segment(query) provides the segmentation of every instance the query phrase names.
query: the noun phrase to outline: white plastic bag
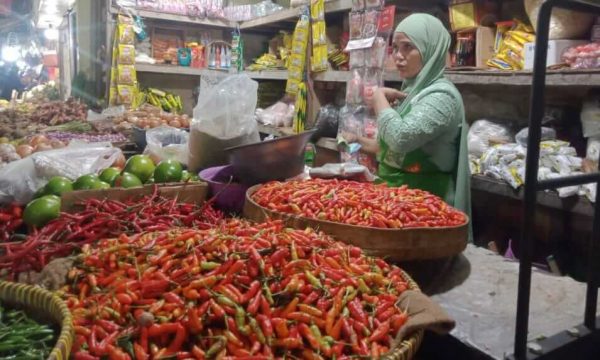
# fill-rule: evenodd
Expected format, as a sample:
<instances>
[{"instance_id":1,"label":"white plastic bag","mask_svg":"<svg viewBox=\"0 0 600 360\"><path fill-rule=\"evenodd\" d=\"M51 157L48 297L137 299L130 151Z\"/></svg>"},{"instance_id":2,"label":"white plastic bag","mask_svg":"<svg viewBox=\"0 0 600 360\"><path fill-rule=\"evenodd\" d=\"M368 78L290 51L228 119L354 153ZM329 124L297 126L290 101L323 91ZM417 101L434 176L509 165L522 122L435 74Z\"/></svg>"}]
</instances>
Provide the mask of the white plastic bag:
<instances>
[{"instance_id":1,"label":"white plastic bag","mask_svg":"<svg viewBox=\"0 0 600 360\"><path fill-rule=\"evenodd\" d=\"M332 179L330 178L348 179L366 182L371 182L375 180L375 176L368 170L368 168L362 165L354 163L329 163L319 167L310 169L309 173L311 178L317 178Z\"/></svg>"},{"instance_id":2,"label":"white plastic bag","mask_svg":"<svg viewBox=\"0 0 600 360\"><path fill-rule=\"evenodd\" d=\"M556 132L553 128L543 127L541 129L541 141L553 140L556 139ZM515 137L516 142L522 146L527 148L528 136L528 128L524 128L520 131L519 131Z\"/></svg>"},{"instance_id":3,"label":"white plastic bag","mask_svg":"<svg viewBox=\"0 0 600 360\"><path fill-rule=\"evenodd\" d=\"M73 180L85 174L97 173L113 164L121 153L120 149L112 147L109 143L74 143L65 148L52 150L35 153L24 159L15 161L0 169L0 203L6 203L14 201L24 204L31 200L34 193L43 186L52 176L63 176Z\"/></svg>"},{"instance_id":4,"label":"white plastic bag","mask_svg":"<svg viewBox=\"0 0 600 360\"><path fill-rule=\"evenodd\" d=\"M146 140L147 144L144 153L149 155L153 160L156 163L166 159L170 159L175 160L185 165L187 165L189 155L188 144L189 135L187 131L167 126L161 126L146 131Z\"/></svg>"},{"instance_id":5,"label":"white plastic bag","mask_svg":"<svg viewBox=\"0 0 600 360\"><path fill-rule=\"evenodd\" d=\"M295 113L293 104L289 104L279 101L271 106L265 109L257 109L256 112L257 120L265 125L269 125L278 127L282 127L291 126L293 119L294 113Z\"/></svg>"},{"instance_id":6,"label":"white plastic bag","mask_svg":"<svg viewBox=\"0 0 600 360\"><path fill-rule=\"evenodd\" d=\"M227 164L228 160L224 150L230 147L254 143L260 141L257 125L254 116L256 107L258 83L245 75L241 74L228 76L199 96L198 105L194 108L189 143L189 154L188 167L194 172L207 167Z\"/></svg>"},{"instance_id":7,"label":"white plastic bag","mask_svg":"<svg viewBox=\"0 0 600 360\"><path fill-rule=\"evenodd\" d=\"M468 150L470 155L481 156L492 144L490 144L490 140L495 144L512 142L513 138L509 130L506 126L483 119L474 122L470 127L467 139L468 143Z\"/></svg>"}]
</instances>

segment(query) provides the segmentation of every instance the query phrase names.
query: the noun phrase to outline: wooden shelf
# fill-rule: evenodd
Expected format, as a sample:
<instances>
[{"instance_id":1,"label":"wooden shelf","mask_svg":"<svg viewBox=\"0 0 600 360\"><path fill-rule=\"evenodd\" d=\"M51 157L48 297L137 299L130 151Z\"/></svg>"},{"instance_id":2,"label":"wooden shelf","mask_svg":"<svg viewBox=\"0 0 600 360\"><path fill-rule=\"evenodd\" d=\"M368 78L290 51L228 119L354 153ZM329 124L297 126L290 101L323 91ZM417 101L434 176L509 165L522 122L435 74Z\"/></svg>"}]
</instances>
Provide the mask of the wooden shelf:
<instances>
[{"instance_id":1,"label":"wooden shelf","mask_svg":"<svg viewBox=\"0 0 600 360\"><path fill-rule=\"evenodd\" d=\"M240 29L250 29L265 26L273 26L283 22L295 22L300 15L301 11L301 7L296 8L291 8L280 11L273 14L240 23ZM352 0L333 0L325 3L325 13L333 13L343 11L349 11L352 7Z\"/></svg>"},{"instance_id":2,"label":"wooden shelf","mask_svg":"<svg viewBox=\"0 0 600 360\"><path fill-rule=\"evenodd\" d=\"M505 71L483 70L466 71L450 70L446 70L446 77L456 85L498 85L521 86L530 86L532 82L532 73L529 71ZM569 69L567 70L547 71L546 80L546 85L551 86L600 86L600 70L573 70Z\"/></svg>"},{"instance_id":3,"label":"wooden shelf","mask_svg":"<svg viewBox=\"0 0 600 360\"><path fill-rule=\"evenodd\" d=\"M184 15L180 15L158 12L147 10L135 9L134 12L143 18L150 19L174 22L179 22L191 24L207 26L212 27L227 28L231 28L235 27L235 23L220 19L198 18L188 16ZM111 13L118 14L119 10L115 8L111 8Z\"/></svg>"},{"instance_id":4,"label":"wooden shelf","mask_svg":"<svg viewBox=\"0 0 600 360\"><path fill-rule=\"evenodd\" d=\"M156 64L146 64L138 63L136 66L136 71L144 73L153 73L162 74L181 75L206 76L223 75L228 73L225 71L215 70L203 68L196 68L172 65ZM243 72L251 78L259 80L286 80L288 75L286 70L267 70L263 71L249 71Z\"/></svg>"},{"instance_id":5,"label":"wooden shelf","mask_svg":"<svg viewBox=\"0 0 600 360\"><path fill-rule=\"evenodd\" d=\"M566 211L580 215L592 217L594 212L594 205L587 198L580 196L573 196L565 198L560 198L556 192L552 191L545 192L541 191L537 196L538 204L544 206L555 209ZM471 177L471 190L481 191L494 194L513 199L522 200L524 191L522 187L516 190L506 183L492 178L480 175L475 175Z\"/></svg>"}]
</instances>

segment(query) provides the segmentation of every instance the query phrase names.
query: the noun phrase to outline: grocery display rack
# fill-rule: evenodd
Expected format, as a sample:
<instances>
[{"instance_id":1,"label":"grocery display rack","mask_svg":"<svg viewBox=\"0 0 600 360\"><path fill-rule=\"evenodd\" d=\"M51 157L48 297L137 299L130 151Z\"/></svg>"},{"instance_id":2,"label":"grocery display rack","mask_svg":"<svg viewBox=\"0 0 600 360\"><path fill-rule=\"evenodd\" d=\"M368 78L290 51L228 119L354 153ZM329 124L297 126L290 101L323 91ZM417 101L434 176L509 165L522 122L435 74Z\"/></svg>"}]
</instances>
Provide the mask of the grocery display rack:
<instances>
[{"instance_id":1,"label":"grocery display rack","mask_svg":"<svg viewBox=\"0 0 600 360\"><path fill-rule=\"evenodd\" d=\"M594 183L600 184L600 173L577 175L545 180L537 180L540 151L541 127L545 107L546 67L550 20L552 9L559 8L600 15L600 4L581 0L546 0L541 6L539 10L529 117L529 131L526 162L522 232L519 261L519 275L514 353L508 359L522 360L527 359L542 359L587 358L596 351L600 340L597 311L598 289L600 282L600 211L596 205L600 202L600 191L597 191L594 206L594 218L590 245L587 275L587 287L584 320L584 324L538 341L528 342L528 332L533 251L534 247L533 231L537 199L537 192L556 188Z\"/></svg>"}]
</instances>

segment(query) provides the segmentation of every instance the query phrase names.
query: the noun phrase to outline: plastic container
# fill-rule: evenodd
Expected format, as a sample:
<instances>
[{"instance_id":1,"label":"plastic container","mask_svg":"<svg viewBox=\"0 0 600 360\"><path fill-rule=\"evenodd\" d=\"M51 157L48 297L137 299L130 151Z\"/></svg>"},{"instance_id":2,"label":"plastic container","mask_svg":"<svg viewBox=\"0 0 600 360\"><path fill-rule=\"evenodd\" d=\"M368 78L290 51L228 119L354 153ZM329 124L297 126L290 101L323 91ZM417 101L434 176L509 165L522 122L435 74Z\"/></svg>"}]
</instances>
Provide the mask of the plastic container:
<instances>
[{"instance_id":1,"label":"plastic container","mask_svg":"<svg viewBox=\"0 0 600 360\"><path fill-rule=\"evenodd\" d=\"M199 174L200 179L209 184L209 198L216 195L215 204L217 208L226 212L235 213L241 213L244 206L246 190L250 187L245 185L234 182L233 177L233 169L231 165L223 166L213 167L202 170Z\"/></svg>"}]
</instances>

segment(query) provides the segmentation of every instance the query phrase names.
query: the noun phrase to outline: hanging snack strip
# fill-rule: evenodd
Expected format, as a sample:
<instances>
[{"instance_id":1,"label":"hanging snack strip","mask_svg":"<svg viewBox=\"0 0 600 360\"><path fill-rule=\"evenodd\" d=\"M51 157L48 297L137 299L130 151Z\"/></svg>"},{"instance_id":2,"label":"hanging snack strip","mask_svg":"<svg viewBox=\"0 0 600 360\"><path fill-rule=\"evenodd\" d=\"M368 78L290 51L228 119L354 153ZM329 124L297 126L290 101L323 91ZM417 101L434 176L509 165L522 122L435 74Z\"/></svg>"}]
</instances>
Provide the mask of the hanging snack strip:
<instances>
[{"instance_id":1,"label":"hanging snack strip","mask_svg":"<svg viewBox=\"0 0 600 360\"><path fill-rule=\"evenodd\" d=\"M328 57L326 33L325 12L324 0L312 0L310 8L312 23L312 50L311 69L314 73L328 70Z\"/></svg>"},{"instance_id":2,"label":"hanging snack strip","mask_svg":"<svg viewBox=\"0 0 600 360\"><path fill-rule=\"evenodd\" d=\"M240 31L238 26L235 30L232 35L231 61L231 69L234 69L234 72L242 72L244 63L243 58L243 41L241 37Z\"/></svg>"},{"instance_id":3,"label":"hanging snack strip","mask_svg":"<svg viewBox=\"0 0 600 360\"><path fill-rule=\"evenodd\" d=\"M286 86L286 92L293 95L298 94L299 85L304 79L304 75L306 60L306 54L309 37L309 26L310 24L308 14L301 14L300 18L297 23L294 32L292 42L292 49L288 71L288 78Z\"/></svg>"},{"instance_id":4,"label":"hanging snack strip","mask_svg":"<svg viewBox=\"0 0 600 360\"><path fill-rule=\"evenodd\" d=\"M307 114L307 87L305 82L301 82L298 87L298 91L296 99L295 106L296 112L293 121L293 129L295 133L302 133L305 129Z\"/></svg>"},{"instance_id":5,"label":"hanging snack strip","mask_svg":"<svg viewBox=\"0 0 600 360\"><path fill-rule=\"evenodd\" d=\"M134 43L136 34L133 21L130 17L119 15L114 39L112 64L111 73L111 82L109 96L109 102L110 106L119 105L136 108L141 102L138 97L137 84L137 75L135 67L135 50Z\"/></svg>"}]
</instances>

